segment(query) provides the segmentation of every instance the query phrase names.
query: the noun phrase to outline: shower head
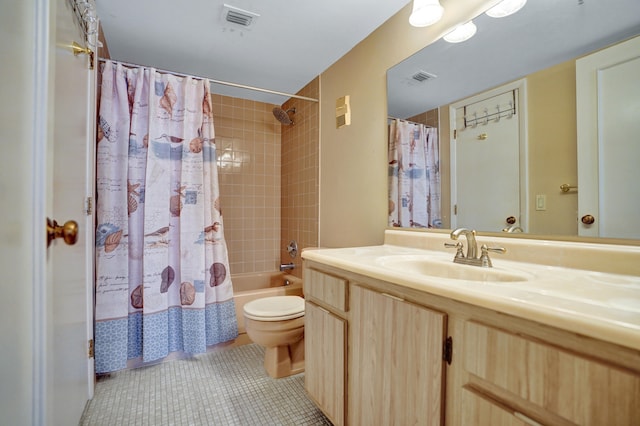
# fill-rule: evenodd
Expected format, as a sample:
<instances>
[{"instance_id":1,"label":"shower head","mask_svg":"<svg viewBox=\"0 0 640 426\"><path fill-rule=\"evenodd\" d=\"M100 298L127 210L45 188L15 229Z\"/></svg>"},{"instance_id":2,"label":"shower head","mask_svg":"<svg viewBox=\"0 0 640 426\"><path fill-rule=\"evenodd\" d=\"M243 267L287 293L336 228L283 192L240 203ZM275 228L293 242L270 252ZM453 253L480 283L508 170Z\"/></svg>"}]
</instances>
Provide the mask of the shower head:
<instances>
[{"instance_id":1,"label":"shower head","mask_svg":"<svg viewBox=\"0 0 640 426\"><path fill-rule=\"evenodd\" d=\"M291 119L289 115L290 111L291 113L295 114L296 110L295 107L287 109L286 111L279 107L275 107L272 111L276 119L280 122L285 125L293 125L294 123L292 119Z\"/></svg>"}]
</instances>

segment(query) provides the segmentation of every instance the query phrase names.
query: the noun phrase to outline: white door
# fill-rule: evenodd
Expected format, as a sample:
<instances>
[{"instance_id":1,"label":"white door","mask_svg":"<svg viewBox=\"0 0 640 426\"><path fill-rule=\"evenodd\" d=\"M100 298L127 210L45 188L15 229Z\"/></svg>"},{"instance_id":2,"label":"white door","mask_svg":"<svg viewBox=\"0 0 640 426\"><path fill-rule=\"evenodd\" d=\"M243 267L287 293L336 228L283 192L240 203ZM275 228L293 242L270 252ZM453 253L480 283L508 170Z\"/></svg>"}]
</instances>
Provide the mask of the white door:
<instances>
[{"instance_id":1,"label":"white door","mask_svg":"<svg viewBox=\"0 0 640 426\"><path fill-rule=\"evenodd\" d=\"M523 103L519 101L520 89L516 86L509 86L490 91L456 103L451 106L455 109L456 137L452 142L451 165L452 211L452 228L464 227L485 231L498 232L512 225L526 229L525 210L522 205L524 198L521 189L523 183L521 177L521 150L520 119L525 113L519 109Z\"/></svg>"},{"instance_id":2,"label":"white door","mask_svg":"<svg viewBox=\"0 0 640 426\"><path fill-rule=\"evenodd\" d=\"M581 236L640 239L640 169L639 165L640 153L640 36L578 60L576 64L578 161L578 229Z\"/></svg>"},{"instance_id":3,"label":"white door","mask_svg":"<svg viewBox=\"0 0 640 426\"><path fill-rule=\"evenodd\" d=\"M68 245L60 239L54 241L47 251L48 287L52 293L52 315L53 329L51 346L53 350L51 364L53 425L77 424L88 399L92 397L94 376L93 359L89 357L89 342L93 337L93 212L87 212L87 199L93 196L93 150L96 71L90 70L87 54L74 55L69 47L73 41L85 47L85 38L75 21L68 1L56 0L55 58L50 65L55 66L53 86L53 138L49 140L52 157L48 206L51 218L61 225L71 219L78 223L79 230L77 242L73 245Z\"/></svg>"}]
</instances>

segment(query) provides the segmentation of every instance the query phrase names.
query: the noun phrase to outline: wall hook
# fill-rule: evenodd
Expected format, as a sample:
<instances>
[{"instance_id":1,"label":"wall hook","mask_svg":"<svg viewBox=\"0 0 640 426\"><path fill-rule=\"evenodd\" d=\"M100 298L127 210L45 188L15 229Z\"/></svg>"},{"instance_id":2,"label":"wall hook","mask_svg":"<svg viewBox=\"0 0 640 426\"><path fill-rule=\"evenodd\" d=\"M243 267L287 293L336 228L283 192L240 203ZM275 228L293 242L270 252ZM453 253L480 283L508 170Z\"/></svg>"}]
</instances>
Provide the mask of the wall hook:
<instances>
[{"instance_id":1,"label":"wall hook","mask_svg":"<svg viewBox=\"0 0 640 426\"><path fill-rule=\"evenodd\" d=\"M81 46L81 45L74 41L73 41L70 47L75 57L82 53L88 55L89 61L89 67L92 71L94 68L94 53L90 48Z\"/></svg>"}]
</instances>

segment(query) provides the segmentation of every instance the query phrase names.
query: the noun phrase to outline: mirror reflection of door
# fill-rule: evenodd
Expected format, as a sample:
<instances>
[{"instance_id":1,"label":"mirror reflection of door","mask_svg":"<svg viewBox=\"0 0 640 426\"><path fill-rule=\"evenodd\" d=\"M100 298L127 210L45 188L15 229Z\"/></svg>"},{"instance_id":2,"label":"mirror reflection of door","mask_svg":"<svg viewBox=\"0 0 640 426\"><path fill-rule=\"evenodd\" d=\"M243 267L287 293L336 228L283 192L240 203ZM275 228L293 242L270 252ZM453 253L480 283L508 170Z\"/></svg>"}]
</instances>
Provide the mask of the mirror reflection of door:
<instances>
[{"instance_id":1,"label":"mirror reflection of door","mask_svg":"<svg viewBox=\"0 0 640 426\"><path fill-rule=\"evenodd\" d=\"M451 153L451 162L452 228L464 227L487 231L498 232L506 229L520 231L526 230L525 210L522 206L521 193L521 145L520 118L525 113L519 109L523 103L519 101L521 81L452 104L452 121L455 125L456 138L452 140Z\"/></svg>"},{"instance_id":2,"label":"mirror reflection of door","mask_svg":"<svg viewBox=\"0 0 640 426\"><path fill-rule=\"evenodd\" d=\"M640 66L640 36L585 57L576 62L578 160L578 230L580 236L634 239L640 238L640 184ZM592 216L595 222L588 224L588 216Z\"/></svg>"}]
</instances>

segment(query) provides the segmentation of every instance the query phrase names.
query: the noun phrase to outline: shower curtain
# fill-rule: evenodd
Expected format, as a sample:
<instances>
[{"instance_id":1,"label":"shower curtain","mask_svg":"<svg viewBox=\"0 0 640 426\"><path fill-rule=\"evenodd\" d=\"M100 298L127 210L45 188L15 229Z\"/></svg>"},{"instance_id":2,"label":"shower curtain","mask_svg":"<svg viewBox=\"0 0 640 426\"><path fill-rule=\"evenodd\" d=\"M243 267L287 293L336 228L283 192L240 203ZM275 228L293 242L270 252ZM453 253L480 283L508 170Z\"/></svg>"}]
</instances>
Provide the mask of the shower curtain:
<instances>
[{"instance_id":1,"label":"shower curtain","mask_svg":"<svg viewBox=\"0 0 640 426\"><path fill-rule=\"evenodd\" d=\"M148 68L128 68L119 63L106 61L101 72L101 88L97 142L97 197L95 327L95 364L97 374L125 368L129 359L142 357L145 362L159 359L176 350L193 354L206 352L206 346L234 339L238 334L220 204L213 123L208 80L160 73Z\"/></svg>"},{"instance_id":2,"label":"shower curtain","mask_svg":"<svg viewBox=\"0 0 640 426\"><path fill-rule=\"evenodd\" d=\"M388 153L389 165L389 227L442 228L441 213L441 194L439 164L439 150L437 129L423 125L396 119L389 124L389 149Z\"/></svg>"}]
</instances>

